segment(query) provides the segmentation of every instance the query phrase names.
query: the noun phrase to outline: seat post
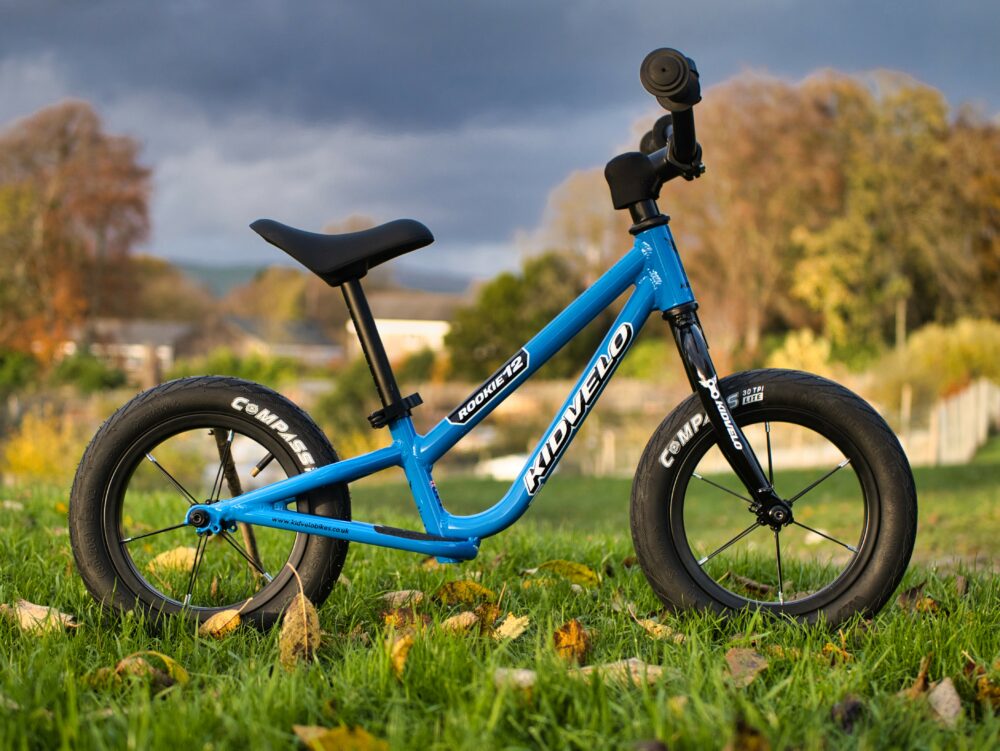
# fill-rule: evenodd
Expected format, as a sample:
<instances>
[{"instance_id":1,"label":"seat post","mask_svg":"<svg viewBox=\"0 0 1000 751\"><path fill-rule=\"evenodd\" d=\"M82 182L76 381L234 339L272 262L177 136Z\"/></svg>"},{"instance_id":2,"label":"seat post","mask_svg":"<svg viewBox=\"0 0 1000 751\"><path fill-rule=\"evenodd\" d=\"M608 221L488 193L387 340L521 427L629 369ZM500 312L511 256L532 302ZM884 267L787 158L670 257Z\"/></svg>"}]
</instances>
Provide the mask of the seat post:
<instances>
[{"instance_id":1,"label":"seat post","mask_svg":"<svg viewBox=\"0 0 1000 751\"><path fill-rule=\"evenodd\" d=\"M388 407L401 401L401 395L379 334L365 294L357 277L344 282L341 286L343 295L354 325L383 407Z\"/></svg>"}]
</instances>

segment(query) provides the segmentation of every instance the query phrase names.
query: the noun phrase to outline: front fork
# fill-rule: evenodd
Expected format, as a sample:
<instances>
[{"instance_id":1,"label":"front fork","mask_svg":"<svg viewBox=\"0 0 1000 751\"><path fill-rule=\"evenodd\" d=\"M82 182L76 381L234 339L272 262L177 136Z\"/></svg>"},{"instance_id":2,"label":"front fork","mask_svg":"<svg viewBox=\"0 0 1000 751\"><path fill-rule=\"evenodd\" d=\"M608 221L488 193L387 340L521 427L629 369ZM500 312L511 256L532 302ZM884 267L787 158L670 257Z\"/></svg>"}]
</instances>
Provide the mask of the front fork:
<instances>
[{"instance_id":1,"label":"front fork","mask_svg":"<svg viewBox=\"0 0 1000 751\"><path fill-rule=\"evenodd\" d=\"M761 524L777 530L791 522L791 507L777 496L772 481L765 472L745 435L735 420L720 389L718 376L710 357L707 344L695 311L696 303L665 312L664 317L670 324L679 353L692 387L701 400L709 420L719 437L718 447L753 499L751 510L756 513Z\"/></svg>"}]
</instances>

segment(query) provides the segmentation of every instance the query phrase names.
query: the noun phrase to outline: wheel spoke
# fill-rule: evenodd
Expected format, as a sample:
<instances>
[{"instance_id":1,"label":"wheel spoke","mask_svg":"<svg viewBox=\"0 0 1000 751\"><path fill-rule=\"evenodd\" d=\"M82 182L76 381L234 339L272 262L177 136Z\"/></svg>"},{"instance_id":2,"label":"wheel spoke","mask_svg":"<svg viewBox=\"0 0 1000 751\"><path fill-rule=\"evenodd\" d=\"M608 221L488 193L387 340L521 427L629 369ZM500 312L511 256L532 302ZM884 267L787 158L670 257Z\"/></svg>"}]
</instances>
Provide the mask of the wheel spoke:
<instances>
[{"instance_id":1,"label":"wheel spoke","mask_svg":"<svg viewBox=\"0 0 1000 751\"><path fill-rule=\"evenodd\" d=\"M208 538L207 533L200 537L196 550L186 593L182 604L187 607L190 603L195 583L202 559L204 555Z\"/></svg>"},{"instance_id":2,"label":"wheel spoke","mask_svg":"<svg viewBox=\"0 0 1000 751\"><path fill-rule=\"evenodd\" d=\"M226 465L231 454L232 444L235 434L233 430L229 430L224 444L219 446L220 462L216 477L211 490L210 501L217 501L221 495L223 481L225 474ZM216 437L218 442L218 433L213 433Z\"/></svg>"},{"instance_id":3,"label":"wheel spoke","mask_svg":"<svg viewBox=\"0 0 1000 751\"><path fill-rule=\"evenodd\" d=\"M751 500L722 485L703 476L696 472L692 472L694 477L707 483L743 501L748 504L752 504Z\"/></svg>"},{"instance_id":4,"label":"wheel spoke","mask_svg":"<svg viewBox=\"0 0 1000 751\"><path fill-rule=\"evenodd\" d=\"M767 447L768 469L768 474L769 482L773 489L774 481L771 436L771 427L769 421L765 421L766 443Z\"/></svg>"},{"instance_id":5,"label":"wheel spoke","mask_svg":"<svg viewBox=\"0 0 1000 751\"><path fill-rule=\"evenodd\" d=\"M188 501L190 505L195 505L197 502L192 494L187 491L156 459L152 454L146 452L146 457L159 471L165 475L172 484Z\"/></svg>"},{"instance_id":6,"label":"wheel spoke","mask_svg":"<svg viewBox=\"0 0 1000 751\"><path fill-rule=\"evenodd\" d=\"M236 542L228 532L223 531L220 536L228 543L247 561L249 565L259 573L267 582L271 582L273 578L262 566Z\"/></svg>"},{"instance_id":7,"label":"wheel spoke","mask_svg":"<svg viewBox=\"0 0 1000 751\"><path fill-rule=\"evenodd\" d=\"M780 545L780 537L779 530L774 530L774 535L776 550L776 558L777 568L778 586L777 591L779 604L784 604L783 593L783 576Z\"/></svg>"},{"instance_id":8,"label":"wheel spoke","mask_svg":"<svg viewBox=\"0 0 1000 751\"><path fill-rule=\"evenodd\" d=\"M760 522L755 522L712 553L704 557L698 561L698 565L702 566L707 562L746 536L758 527L762 526Z\"/></svg>"},{"instance_id":9,"label":"wheel spoke","mask_svg":"<svg viewBox=\"0 0 1000 751\"><path fill-rule=\"evenodd\" d=\"M793 524L794 524L816 534L823 538L840 545L854 553L857 553L858 549L855 547L847 544L827 534L801 523L793 520Z\"/></svg>"},{"instance_id":10,"label":"wheel spoke","mask_svg":"<svg viewBox=\"0 0 1000 751\"><path fill-rule=\"evenodd\" d=\"M850 459L846 459L840 463L833 469L809 485L786 502L790 505L793 504L800 498L850 463Z\"/></svg>"},{"instance_id":11,"label":"wheel spoke","mask_svg":"<svg viewBox=\"0 0 1000 751\"><path fill-rule=\"evenodd\" d=\"M128 537L120 540L120 544L126 544L141 539L171 531L188 526L187 522L182 522L182 523L164 528L154 531Z\"/></svg>"}]
</instances>

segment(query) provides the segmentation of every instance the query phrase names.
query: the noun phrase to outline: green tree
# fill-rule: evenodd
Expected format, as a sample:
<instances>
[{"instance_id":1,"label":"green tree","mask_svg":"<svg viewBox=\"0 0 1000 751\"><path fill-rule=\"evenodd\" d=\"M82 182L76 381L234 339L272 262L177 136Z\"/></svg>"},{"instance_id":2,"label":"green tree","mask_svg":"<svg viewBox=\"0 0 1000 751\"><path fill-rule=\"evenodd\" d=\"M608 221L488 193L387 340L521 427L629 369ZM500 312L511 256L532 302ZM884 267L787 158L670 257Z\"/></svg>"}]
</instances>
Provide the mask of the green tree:
<instances>
[{"instance_id":1,"label":"green tree","mask_svg":"<svg viewBox=\"0 0 1000 751\"><path fill-rule=\"evenodd\" d=\"M445 340L454 376L476 380L484 378L516 351L585 289L581 274L564 254L550 252L526 259L520 273L503 273L482 287L473 303L457 312ZM611 321L605 313L585 329L551 360L542 371L543 376L553 378L567 377L579 371L599 344Z\"/></svg>"}]
</instances>

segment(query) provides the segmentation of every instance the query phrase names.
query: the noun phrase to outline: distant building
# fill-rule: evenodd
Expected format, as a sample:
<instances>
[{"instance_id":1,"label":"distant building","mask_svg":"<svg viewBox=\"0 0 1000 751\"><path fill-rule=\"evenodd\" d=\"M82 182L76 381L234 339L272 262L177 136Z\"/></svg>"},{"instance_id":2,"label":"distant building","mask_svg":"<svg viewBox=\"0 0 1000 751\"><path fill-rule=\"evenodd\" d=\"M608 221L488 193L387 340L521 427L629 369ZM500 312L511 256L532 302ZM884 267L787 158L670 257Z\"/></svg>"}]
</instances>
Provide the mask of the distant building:
<instances>
[{"instance_id":1,"label":"distant building","mask_svg":"<svg viewBox=\"0 0 1000 751\"><path fill-rule=\"evenodd\" d=\"M249 318L227 317L223 324L230 330L228 346L240 355L253 354L268 357L288 357L309 366L324 366L344 360L344 349L332 341L315 323L308 321L277 323Z\"/></svg>"},{"instance_id":2,"label":"distant building","mask_svg":"<svg viewBox=\"0 0 1000 751\"><path fill-rule=\"evenodd\" d=\"M445 337L450 330L450 323L455 311L465 301L459 295L411 290L384 290L369 293L368 300L379 332L390 360L399 361L412 354L427 349L436 352L443 350ZM351 359L362 354L353 322L347 321L347 355Z\"/></svg>"}]
</instances>

